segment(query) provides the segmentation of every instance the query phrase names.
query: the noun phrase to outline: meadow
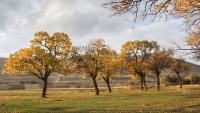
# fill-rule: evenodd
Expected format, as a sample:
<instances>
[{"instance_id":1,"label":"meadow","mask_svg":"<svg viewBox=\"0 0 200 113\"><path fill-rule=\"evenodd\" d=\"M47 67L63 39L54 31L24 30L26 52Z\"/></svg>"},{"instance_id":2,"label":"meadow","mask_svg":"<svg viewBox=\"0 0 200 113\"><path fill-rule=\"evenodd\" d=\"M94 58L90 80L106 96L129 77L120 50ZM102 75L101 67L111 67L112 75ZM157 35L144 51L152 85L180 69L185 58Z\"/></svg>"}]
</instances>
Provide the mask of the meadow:
<instances>
[{"instance_id":1,"label":"meadow","mask_svg":"<svg viewBox=\"0 0 200 113\"><path fill-rule=\"evenodd\" d=\"M80 113L126 113L149 112L155 113L158 112L178 112L182 113L185 112L200 113L200 85L185 85L182 90L177 86L173 86L163 87L160 92L155 89L149 89L149 91L131 90L127 88L113 88L113 93L108 93L106 88L100 88L100 95L95 97L93 89L79 89L81 88L73 89L47 89L47 98L40 98L41 90L12 90L0 91L0 113L35 113L46 112L50 113L55 112L59 113L66 112L73 113L71 112Z\"/></svg>"}]
</instances>

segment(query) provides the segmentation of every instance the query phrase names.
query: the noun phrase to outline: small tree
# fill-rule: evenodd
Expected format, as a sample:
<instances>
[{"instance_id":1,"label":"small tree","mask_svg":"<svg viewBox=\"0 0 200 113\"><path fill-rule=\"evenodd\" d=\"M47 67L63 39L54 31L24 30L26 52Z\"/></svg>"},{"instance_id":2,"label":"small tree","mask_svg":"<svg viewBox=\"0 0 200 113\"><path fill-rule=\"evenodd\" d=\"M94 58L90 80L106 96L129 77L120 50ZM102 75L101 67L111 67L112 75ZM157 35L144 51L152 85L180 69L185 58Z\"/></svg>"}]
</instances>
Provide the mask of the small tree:
<instances>
[{"instance_id":1,"label":"small tree","mask_svg":"<svg viewBox=\"0 0 200 113\"><path fill-rule=\"evenodd\" d=\"M110 79L118 77L119 71L119 62L117 58L117 54L116 51L112 50L109 51L109 52L105 57L103 61L103 67L100 71L99 74L100 76L99 75L100 80L101 78L105 81L108 88L108 90L111 94L112 91L110 85Z\"/></svg>"},{"instance_id":2,"label":"small tree","mask_svg":"<svg viewBox=\"0 0 200 113\"><path fill-rule=\"evenodd\" d=\"M171 71L175 73L176 73L177 77L178 77L179 81L180 88L182 88L182 81L180 75L182 73L188 70L189 70L189 68L184 59L180 57L181 58L177 59L173 58L171 61Z\"/></svg>"},{"instance_id":3,"label":"small tree","mask_svg":"<svg viewBox=\"0 0 200 113\"><path fill-rule=\"evenodd\" d=\"M126 68L127 66L127 71L129 72L130 76L131 74L140 76L141 82L141 90L143 90L143 84L145 87L147 91L147 89L146 83L145 76L148 72L148 67L147 69L146 63L148 59L151 52L158 46L156 42L152 41L150 42L146 40L139 41L137 40L135 41L129 41L125 43L122 47L121 51L121 55L122 63L123 61Z\"/></svg>"},{"instance_id":4,"label":"small tree","mask_svg":"<svg viewBox=\"0 0 200 113\"><path fill-rule=\"evenodd\" d=\"M151 55L149 60L147 62L147 66L151 73L155 74L157 78L157 90L160 90L160 75L161 73L164 69L169 67L170 66L170 62L169 62L171 58L171 56L173 53L173 51L171 50L164 50L166 49L161 50L157 49L159 50L154 51Z\"/></svg>"},{"instance_id":5,"label":"small tree","mask_svg":"<svg viewBox=\"0 0 200 113\"><path fill-rule=\"evenodd\" d=\"M92 78L93 84L94 84L95 92L96 95L99 95L99 90L98 85L96 79L100 70L104 67L103 62L105 57L109 51L109 46L106 45L104 40L102 39L98 39L94 40L91 40L86 46L76 47L72 55L72 59L71 59L74 63L74 69L78 71L84 75L88 77Z\"/></svg>"},{"instance_id":6,"label":"small tree","mask_svg":"<svg viewBox=\"0 0 200 113\"><path fill-rule=\"evenodd\" d=\"M34 40L31 41L31 46L28 48L22 49L15 53L10 55L5 64L5 68L2 72L14 75L16 75L20 74L21 75L30 75L35 76L42 80L43 82L43 89L41 97L44 98L46 97L47 83L48 78L53 72L57 72L65 74L66 73L68 69L68 65L66 64L68 53L70 52L71 44L72 44L70 40L67 35L68 34L60 33L54 33L54 35L53 36L49 36L47 32L41 32L43 31L36 33L35 36Z\"/></svg>"}]
</instances>

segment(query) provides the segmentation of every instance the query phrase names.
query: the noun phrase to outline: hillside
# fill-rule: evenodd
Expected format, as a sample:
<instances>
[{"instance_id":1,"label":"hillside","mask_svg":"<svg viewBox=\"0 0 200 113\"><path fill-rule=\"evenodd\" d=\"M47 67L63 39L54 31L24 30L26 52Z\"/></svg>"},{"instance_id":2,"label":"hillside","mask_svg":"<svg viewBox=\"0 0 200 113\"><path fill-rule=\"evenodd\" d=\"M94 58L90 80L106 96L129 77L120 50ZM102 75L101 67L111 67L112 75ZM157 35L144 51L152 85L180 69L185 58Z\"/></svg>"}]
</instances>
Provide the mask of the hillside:
<instances>
[{"instance_id":1,"label":"hillside","mask_svg":"<svg viewBox=\"0 0 200 113\"><path fill-rule=\"evenodd\" d=\"M36 77L34 76L16 76L4 75L1 73L0 74L0 90L15 89L35 89L42 88L42 81ZM54 73L52 77L51 75L48 80L48 87L51 88L66 88L68 87L73 88L88 87L92 87L93 85L90 79L88 78L84 78L81 76L75 76L72 74L68 76L64 76L57 73ZM118 78L111 80L111 86L119 86L123 85L123 86L128 84L128 82L132 81L130 77L128 75L124 75L119 78ZM190 69L190 73L200 73L200 66L190 63L188 63L189 66L191 70ZM6 63L6 58L0 58L0 72L1 72L4 66L5 61ZM147 75L146 79L148 83L154 83L156 80L155 76L148 77ZM105 85L104 81L98 81L98 85L101 86L105 87L106 83ZM171 72L170 70L166 70L162 72L166 74L168 73L172 73Z\"/></svg>"},{"instance_id":2,"label":"hillside","mask_svg":"<svg viewBox=\"0 0 200 113\"><path fill-rule=\"evenodd\" d=\"M191 73L200 73L200 65L198 65L191 63L187 62L188 67L189 66Z\"/></svg>"},{"instance_id":3,"label":"hillside","mask_svg":"<svg viewBox=\"0 0 200 113\"><path fill-rule=\"evenodd\" d=\"M187 62L187 63L190 68L190 73L200 73L200 65L198 65L191 63ZM0 72L1 72L4 66L4 62L5 63L7 58L0 58ZM163 73L168 73L171 71L167 70Z\"/></svg>"},{"instance_id":4,"label":"hillside","mask_svg":"<svg viewBox=\"0 0 200 113\"><path fill-rule=\"evenodd\" d=\"M0 58L0 75L2 72L2 70L7 59L8 58Z\"/></svg>"}]
</instances>

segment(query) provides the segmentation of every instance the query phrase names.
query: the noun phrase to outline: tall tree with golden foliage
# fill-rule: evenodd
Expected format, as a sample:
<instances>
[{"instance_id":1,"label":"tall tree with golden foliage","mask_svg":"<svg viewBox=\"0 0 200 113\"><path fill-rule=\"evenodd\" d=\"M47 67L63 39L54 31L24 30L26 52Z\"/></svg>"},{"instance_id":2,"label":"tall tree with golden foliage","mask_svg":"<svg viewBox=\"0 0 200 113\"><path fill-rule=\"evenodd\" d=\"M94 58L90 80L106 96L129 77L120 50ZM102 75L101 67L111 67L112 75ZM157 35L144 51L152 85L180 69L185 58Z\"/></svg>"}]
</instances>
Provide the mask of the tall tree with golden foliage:
<instances>
[{"instance_id":1,"label":"tall tree with golden foliage","mask_svg":"<svg viewBox=\"0 0 200 113\"><path fill-rule=\"evenodd\" d=\"M147 61L151 52L158 47L157 42L144 40L140 41L137 40L133 41L129 41L125 43L122 47L121 52L121 57L122 61L127 68L128 66L128 71L130 75L138 75L140 77L141 83L141 90L143 90L143 85L144 85L146 90L147 90L146 79L145 81L145 76L149 71L146 65L147 65Z\"/></svg>"},{"instance_id":2,"label":"tall tree with golden foliage","mask_svg":"<svg viewBox=\"0 0 200 113\"><path fill-rule=\"evenodd\" d=\"M68 70L69 71L67 59L68 59L68 55L70 51L72 43L69 38L67 34L62 33L58 32L51 36L46 32L41 31L37 33L35 33L35 38L29 42L31 42L31 44L29 48L27 48L21 49L13 54L10 55L5 64L5 68L2 72L13 75L26 75L35 76L42 80L43 82L43 88L41 97L44 98L46 97L47 84L48 78L53 72L57 72L65 74Z\"/></svg>"}]
</instances>

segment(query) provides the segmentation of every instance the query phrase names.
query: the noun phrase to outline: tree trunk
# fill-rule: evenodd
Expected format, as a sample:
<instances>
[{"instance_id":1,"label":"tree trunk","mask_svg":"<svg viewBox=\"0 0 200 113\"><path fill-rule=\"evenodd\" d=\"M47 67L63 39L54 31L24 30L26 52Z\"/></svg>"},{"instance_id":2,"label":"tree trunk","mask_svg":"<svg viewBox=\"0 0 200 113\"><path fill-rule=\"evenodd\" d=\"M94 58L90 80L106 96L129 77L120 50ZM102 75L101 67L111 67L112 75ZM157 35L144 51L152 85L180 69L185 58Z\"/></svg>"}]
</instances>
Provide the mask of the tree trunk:
<instances>
[{"instance_id":1,"label":"tree trunk","mask_svg":"<svg viewBox=\"0 0 200 113\"><path fill-rule=\"evenodd\" d=\"M141 90L143 90L143 77L142 76L140 77L141 81Z\"/></svg>"},{"instance_id":2,"label":"tree trunk","mask_svg":"<svg viewBox=\"0 0 200 113\"><path fill-rule=\"evenodd\" d=\"M111 93L111 88L109 82L109 78L105 79L104 79L107 85L109 93Z\"/></svg>"},{"instance_id":3,"label":"tree trunk","mask_svg":"<svg viewBox=\"0 0 200 113\"><path fill-rule=\"evenodd\" d=\"M149 90L148 89L146 83L145 76L143 74L143 80L145 88L145 91Z\"/></svg>"},{"instance_id":4,"label":"tree trunk","mask_svg":"<svg viewBox=\"0 0 200 113\"><path fill-rule=\"evenodd\" d=\"M157 75L157 91L161 90L160 89L160 78L158 73Z\"/></svg>"},{"instance_id":5,"label":"tree trunk","mask_svg":"<svg viewBox=\"0 0 200 113\"><path fill-rule=\"evenodd\" d=\"M180 88L182 88L182 82L181 78L179 74L177 74L179 81Z\"/></svg>"},{"instance_id":6,"label":"tree trunk","mask_svg":"<svg viewBox=\"0 0 200 113\"><path fill-rule=\"evenodd\" d=\"M96 78L94 77L92 77L93 82L95 89L95 94L98 95L99 95L99 91L98 86L96 80Z\"/></svg>"},{"instance_id":7,"label":"tree trunk","mask_svg":"<svg viewBox=\"0 0 200 113\"><path fill-rule=\"evenodd\" d=\"M46 98L46 94L47 86L47 77L41 80L43 80L43 89L41 97L44 98Z\"/></svg>"}]
</instances>

